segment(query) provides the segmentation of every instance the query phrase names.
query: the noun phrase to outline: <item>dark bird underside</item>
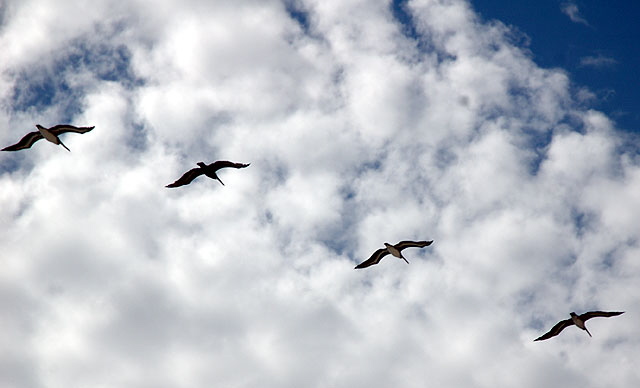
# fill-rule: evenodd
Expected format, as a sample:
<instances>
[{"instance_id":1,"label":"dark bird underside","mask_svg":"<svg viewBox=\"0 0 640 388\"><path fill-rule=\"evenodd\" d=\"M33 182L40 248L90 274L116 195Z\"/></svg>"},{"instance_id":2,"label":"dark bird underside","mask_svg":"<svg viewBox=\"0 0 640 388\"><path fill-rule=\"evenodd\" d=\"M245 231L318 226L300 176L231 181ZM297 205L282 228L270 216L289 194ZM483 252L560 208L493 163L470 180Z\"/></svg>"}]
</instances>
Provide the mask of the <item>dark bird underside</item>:
<instances>
[{"instance_id":1,"label":"dark bird underside","mask_svg":"<svg viewBox=\"0 0 640 388\"><path fill-rule=\"evenodd\" d=\"M191 169L185 173L176 181L166 186L166 187L171 188L187 185L199 176L203 174L213 179L217 180L224 185L224 184L217 175L216 171L223 168L234 168L238 169L247 167L251 164L236 163L228 161L217 161L208 165L203 162L198 162L199 167Z\"/></svg>"},{"instance_id":2,"label":"dark bird underside","mask_svg":"<svg viewBox=\"0 0 640 388\"><path fill-rule=\"evenodd\" d=\"M539 341L548 339L558 335L565 328L570 326L575 325L573 319L568 319L559 322L551 328L551 330L543 335L535 339L534 341ZM625 312L615 312L595 311L591 311L578 316L576 317L583 322L585 322L589 319L596 317L608 317L617 316L622 314Z\"/></svg>"},{"instance_id":3,"label":"dark bird underside","mask_svg":"<svg viewBox=\"0 0 640 388\"><path fill-rule=\"evenodd\" d=\"M385 256L391 253L388 248L381 248L374 252L369 259L366 260L356 266L355 269L359 269L368 267L372 265L378 264ZM425 247L431 245L434 241L402 241L392 246L400 252L400 255L403 249L411 247L416 247L420 248Z\"/></svg>"},{"instance_id":4,"label":"dark bird underside","mask_svg":"<svg viewBox=\"0 0 640 388\"><path fill-rule=\"evenodd\" d=\"M36 142L44 138L44 137L40 131L34 131L36 132L31 132L26 135L16 144L4 148L0 151L16 151L29 148ZM57 138L61 134L69 132L80 133L80 134L88 132L95 128L95 126L87 127L77 127L70 125L62 124L64 125L59 125L46 129ZM58 144L59 144L66 148L58 138Z\"/></svg>"}]
</instances>

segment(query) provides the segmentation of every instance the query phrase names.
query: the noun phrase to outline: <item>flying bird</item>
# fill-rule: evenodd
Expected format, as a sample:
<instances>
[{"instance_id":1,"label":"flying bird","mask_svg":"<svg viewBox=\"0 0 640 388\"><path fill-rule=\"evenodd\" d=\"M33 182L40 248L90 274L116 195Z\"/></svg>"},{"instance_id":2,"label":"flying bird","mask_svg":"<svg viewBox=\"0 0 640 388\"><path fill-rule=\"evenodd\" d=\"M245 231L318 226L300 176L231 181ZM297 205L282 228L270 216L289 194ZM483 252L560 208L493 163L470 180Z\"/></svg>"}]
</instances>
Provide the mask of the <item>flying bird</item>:
<instances>
[{"instance_id":1,"label":"flying bird","mask_svg":"<svg viewBox=\"0 0 640 388\"><path fill-rule=\"evenodd\" d=\"M217 175L216 171L222 168L232 167L238 169L247 167L251 164L236 163L228 161L217 161L208 165L203 162L196 163L199 167L191 169L185 173L176 181L166 186L166 187L171 188L182 186L191 183L194 179L203 174L211 178L219 181L223 186L224 184Z\"/></svg>"},{"instance_id":2,"label":"flying bird","mask_svg":"<svg viewBox=\"0 0 640 388\"><path fill-rule=\"evenodd\" d=\"M61 145L70 152L69 147L66 147L59 138L58 135L69 132L80 133L80 134L88 132L95 128L95 126L87 127L77 127L70 125L62 124L64 125L57 125L50 128L46 128L36 123L37 132L31 132L24 136L18 143L4 148L2 151L16 151L29 148L37 141L43 138L55 144Z\"/></svg>"},{"instance_id":3,"label":"flying bird","mask_svg":"<svg viewBox=\"0 0 640 388\"><path fill-rule=\"evenodd\" d=\"M385 248L381 248L374 252L370 258L359 264L354 269L359 269L368 267L372 265L378 264L382 258L389 254L402 259L408 264L409 263L406 258L402 255L401 251L406 248L413 247L417 247L422 248L431 245L434 241L402 241L394 245L384 242Z\"/></svg>"},{"instance_id":4,"label":"flying bird","mask_svg":"<svg viewBox=\"0 0 640 388\"><path fill-rule=\"evenodd\" d=\"M590 337L592 336L586 327L585 322L589 319L596 317L610 317L620 315L625 312L614 312L594 311L590 311L581 315L577 315L574 311L570 313L571 318L566 320L561 321L554 326L550 331L536 339L534 341L546 340L557 335L565 328L572 325L575 325L581 329L585 330Z\"/></svg>"}]
</instances>

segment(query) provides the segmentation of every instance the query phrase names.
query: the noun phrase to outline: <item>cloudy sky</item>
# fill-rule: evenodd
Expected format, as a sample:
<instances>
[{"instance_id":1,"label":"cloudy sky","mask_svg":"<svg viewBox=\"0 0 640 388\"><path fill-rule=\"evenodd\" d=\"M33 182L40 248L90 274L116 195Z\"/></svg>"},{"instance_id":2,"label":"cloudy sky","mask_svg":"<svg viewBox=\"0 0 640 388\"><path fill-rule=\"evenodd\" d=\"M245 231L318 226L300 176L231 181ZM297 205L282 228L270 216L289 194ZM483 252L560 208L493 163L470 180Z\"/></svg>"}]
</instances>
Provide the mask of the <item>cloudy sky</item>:
<instances>
[{"instance_id":1,"label":"cloudy sky","mask_svg":"<svg viewBox=\"0 0 640 388\"><path fill-rule=\"evenodd\" d=\"M590 107L605 112L610 119L615 121L618 130L637 132L640 126L640 79L637 70L640 66L640 50L636 41L640 33L640 25L637 21L640 10L640 1L565 0L509 1L483 0L473 0L472 5L484 20L497 20L508 25L516 33L528 41L531 56L537 64L546 67L558 67L569 72L575 87L588 88L577 96L587 101Z\"/></svg>"},{"instance_id":2,"label":"cloudy sky","mask_svg":"<svg viewBox=\"0 0 640 388\"><path fill-rule=\"evenodd\" d=\"M535 35L463 0L368 1L264 0L219 1L0 0L0 145L12 145L37 124L96 125L92 133L61 135L71 152L43 140L24 151L0 153L0 262L0 386L24 388L113 387L153 388L194 387L631 387L640 385L640 290L640 170L638 130L623 128L602 105L602 91L575 80L573 70L536 61ZM220 171L224 186L203 176L181 189L164 188L197 163L219 160L252 163L247 169ZM532 342L561 319L593 309L627 311L623 316L588 321L593 338L573 326L549 341ZM409 239L434 239L432 247L405 250L410 266L392 256L363 271L352 268L383 245ZM567 27L591 31L599 22L581 2L557 2L552 11ZM576 57L576 68L610 72L624 60L604 51Z\"/></svg>"}]
</instances>

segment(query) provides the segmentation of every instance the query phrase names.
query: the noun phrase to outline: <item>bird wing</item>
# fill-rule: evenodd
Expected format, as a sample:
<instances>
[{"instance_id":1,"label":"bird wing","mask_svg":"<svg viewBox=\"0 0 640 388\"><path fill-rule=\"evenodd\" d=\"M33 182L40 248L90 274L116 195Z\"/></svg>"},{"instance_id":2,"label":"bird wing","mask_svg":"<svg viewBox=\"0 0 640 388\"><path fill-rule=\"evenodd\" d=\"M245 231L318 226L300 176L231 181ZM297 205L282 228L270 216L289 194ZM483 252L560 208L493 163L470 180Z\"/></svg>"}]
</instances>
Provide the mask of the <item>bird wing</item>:
<instances>
[{"instance_id":1,"label":"bird wing","mask_svg":"<svg viewBox=\"0 0 640 388\"><path fill-rule=\"evenodd\" d=\"M608 317L620 315L624 313L625 312L614 312L596 311L592 311L583 314L579 316L580 319L584 321L594 317Z\"/></svg>"},{"instance_id":2,"label":"bird wing","mask_svg":"<svg viewBox=\"0 0 640 388\"><path fill-rule=\"evenodd\" d=\"M393 246L397 249L400 250L411 247L418 247L420 248L425 247L430 245L434 242L432 241L402 241Z\"/></svg>"},{"instance_id":3,"label":"bird wing","mask_svg":"<svg viewBox=\"0 0 640 388\"><path fill-rule=\"evenodd\" d=\"M574 324L572 319L569 319L561 321L551 328L551 330L538 338L537 337L534 341L546 340L557 335L565 328Z\"/></svg>"},{"instance_id":4,"label":"bird wing","mask_svg":"<svg viewBox=\"0 0 640 388\"><path fill-rule=\"evenodd\" d=\"M189 184L190 183L197 177L203 174L204 174L204 170L202 168L198 167L199 168L194 168L188 171L182 175L179 179L172 183L166 186L166 187L170 188L177 187Z\"/></svg>"},{"instance_id":5,"label":"bird wing","mask_svg":"<svg viewBox=\"0 0 640 388\"><path fill-rule=\"evenodd\" d=\"M208 166L215 170L216 171L222 168L232 167L237 169L241 168L245 168L249 166L250 164L237 163L229 161L217 161Z\"/></svg>"},{"instance_id":6,"label":"bird wing","mask_svg":"<svg viewBox=\"0 0 640 388\"><path fill-rule=\"evenodd\" d=\"M355 269L359 269L368 267L369 266L374 265L379 263L383 257L389 254L388 250L385 248L381 248L374 252L370 258L359 264L355 267Z\"/></svg>"},{"instance_id":7,"label":"bird wing","mask_svg":"<svg viewBox=\"0 0 640 388\"><path fill-rule=\"evenodd\" d=\"M43 135L39 132L31 132L26 135L17 143L13 145L4 148L2 151L16 151L29 148L37 141L43 138Z\"/></svg>"},{"instance_id":8,"label":"bird wing","mask_svg":"<svg viewBox=\"0 0 640 388\"><path fill-rule=\"evenodd\" d=\"M90 131L95 128L95 126L87 127L76 127L71 125L63 124L61 125L57 125L48 129L49 131L50 132L56 136L63 133L69 132L82 133L80 134L85 133Z\"/></svg>"}]
</instances>

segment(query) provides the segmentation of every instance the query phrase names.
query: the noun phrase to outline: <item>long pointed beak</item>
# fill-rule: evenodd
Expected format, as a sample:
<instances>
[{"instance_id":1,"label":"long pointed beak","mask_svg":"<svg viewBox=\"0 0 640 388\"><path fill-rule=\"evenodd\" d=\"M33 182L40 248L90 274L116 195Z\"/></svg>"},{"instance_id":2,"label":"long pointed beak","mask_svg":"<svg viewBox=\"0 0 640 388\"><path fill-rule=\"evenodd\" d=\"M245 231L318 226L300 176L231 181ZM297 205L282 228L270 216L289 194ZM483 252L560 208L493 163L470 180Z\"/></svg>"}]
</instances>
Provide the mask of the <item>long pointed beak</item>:
<instances>
[{"instance_id":1,"label":"long pointed beak","mask_svg":"<svg viewBox=\"0 0 640 388\"><path fill-rule=\"evenodd\" d=\"M224 186L224 184L218 176L217 180Z\"/></svg>"},{"instance_id":2,"label":"long pointed beak","mask_svg":"<svg viewBox=\"0 0 640 388\"><path fill-rule=\"evenodd\" d=\"M408 265L409 263L406 258L402 257L401 257Z\"/></svg>"},{"instance_id":3,"label":"long pointed beak","mask_svg":"<svg viewBox=\"0 0 640 388\"><path fill-rule=\"evenodd\" d=\"M60 141L60 145L61 145L70 152L70 149Z\"/></svg>"},{"instance_id":4,"label":"long pointed beak","mask_svg":"<svg viewBox=\"0 0 640 388\"><path fill-rule=\"evenodd\" d=\"M585 330L588 334L591 338L592 336L586 327L585 325Z\"/></svg>"}]
</instances>

